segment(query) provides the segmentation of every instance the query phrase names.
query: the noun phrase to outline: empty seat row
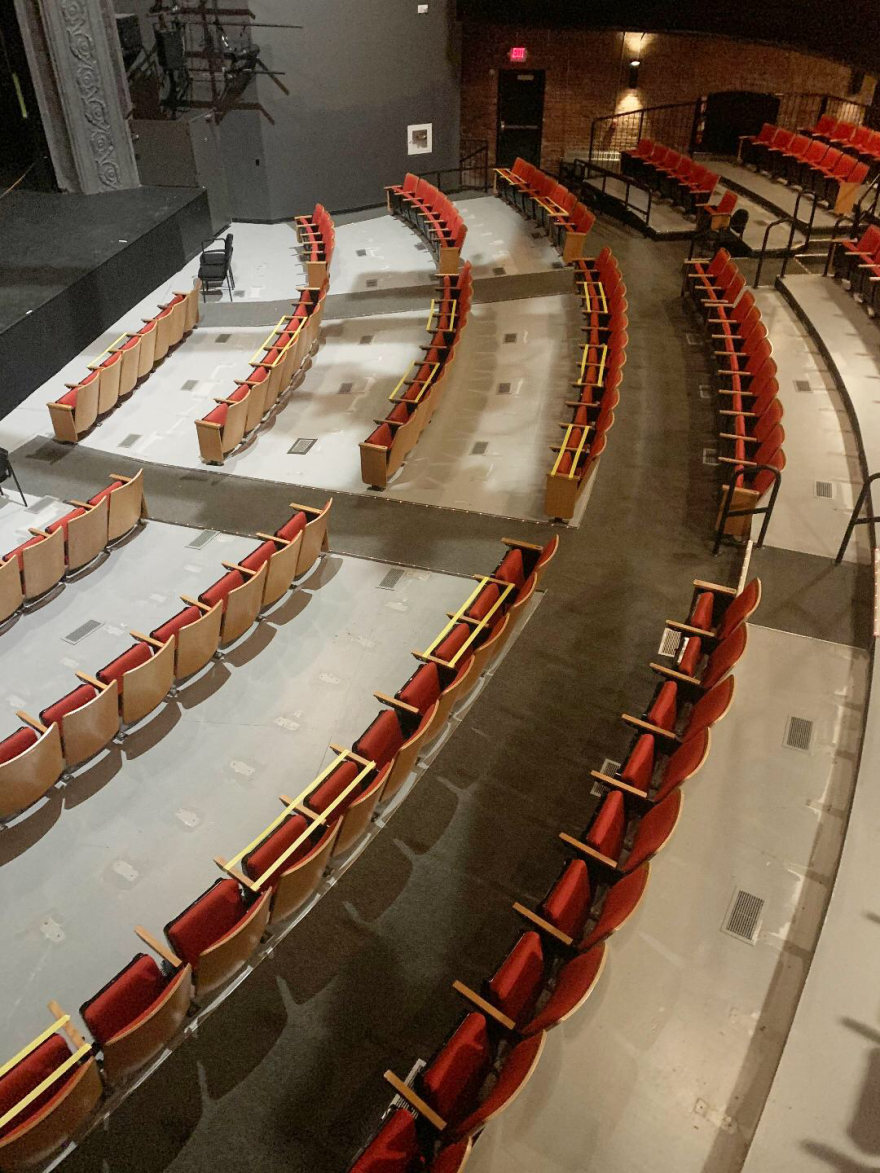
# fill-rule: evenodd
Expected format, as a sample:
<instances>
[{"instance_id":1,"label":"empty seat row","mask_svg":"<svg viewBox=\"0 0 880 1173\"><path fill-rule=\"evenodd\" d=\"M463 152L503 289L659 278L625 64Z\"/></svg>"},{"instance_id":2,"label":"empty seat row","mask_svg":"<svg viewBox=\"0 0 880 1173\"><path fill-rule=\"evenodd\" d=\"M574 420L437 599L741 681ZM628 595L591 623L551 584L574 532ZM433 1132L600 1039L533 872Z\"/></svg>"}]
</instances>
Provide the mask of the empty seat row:
<instances>
[{"instance_id":1,"label":"empty seat row","mask_svg":"<svg viewBox=\"0 0 880 1173\"><path fill-rule=\"evenodd\" d=\"M216 399L216 407L195 422L201 458L207 463L223 465L226 456L255 434L265 420L272 415L280 401L282 408L286 403L286 395L293 379L317 345L319 328L330 279L325 275L319 287L303 287L293 312L282 317L250 360L251 372L244 380L236 380L236 389L226 399Z\"/></svg>"},{"instance_id":2,"label":"empty seat row","mask_svg":"<svg viewBox=\"0 0 880 1173\"><path fill-rule=\"evenodd\" d=\"M54 1023L0 1071L0 1168L18 1169L61 1146L90 1117L105 1087L117 1087L162 1051L179 1032L194 1002L197 1006L237 975L252 958L266 932L271 935L313 896L324 875L342 863L362 841L378 805L385 808L409 778L419 749L440 733L453 705L460 702L510 636L559 546L556 537L544 548L505 538L506 551L491 575L476 575L476 586L425 653L415 653L417 670L393 697L375 694L384 708L349 749L332 745L333 761L295 797L281 796L282 813L232 859L216 858L225 875L166 924L162 940L140 925L135 930L151 953L138 952L111 980L81 1006L80 1013L95 1042L88 1045L53 1002ZM301 553L311 536L303 528L297 530ZM291 532L301 521L296 514L281 530Z\"/></svg>"},{"instance_id":3,"label":"empty seat row","mask_svg":"<svg viewBox=\"0 0 880 1173\"><path fill-rule=\"evenodd\" d=\"M585 256L586 239L595 222L595 214L577 198L576 194L552 177L521 158L517 158L511 168L494 168L493 191L529 219L547 230L554 244L561 250L563 259L567 263Z\"/></svg>"},{"instance_id":4,"label":"empty seat row","mask_svg":"<svg viewBox=\"0 0 880 1173\"><path fill-rule=\"evenodd\" d=\"M880 302L880 226L871 223L857 240L835 240L832 246L832 271L835 279L845 282L856 300L863 304L870 315L876 317Z\"/></svg>"},{"instance_id":5,"label":"empty seat row","mask_svg":"<svg viewBox=\"0 0 880 1173\"><path fill-rule=\"evenodd\" d=\"M602 793L583 832L577 838L563 831L558 837L570 854L535 909L518 900L512 908L527 924L517 931L499 963L477 989L457 979L452 989L468 1003L467 1011L430 1059L417 1065L408 1081L387 1070L385 1077L399 1097L386 1112L375 1134L350 1167L350 1173L412 1173L416 1170L461 1170L480 1131L509 1105L530 1078L540 1059L548 1032L582 1009L601 980L608 949L640 907L650 878L652 862L672 836L682 811L681 786L698 772L708 756L711 727L728 713L734 694L732 670L744 650L747 621L760 603L760 582L754 579L741 594L724 586L696 581L686 623L677 624L685 638L674 669L652 665L662 678L642 718L622 717L635 728L631 748L614 776L592 771ZM693 640L700 640L700 655L692 652Z\"/></svg>"},{"instance_id":6,"label":"empty seat row","mask_svg":"<svg viewBox=\"0 0 880 1173\"><path fill-rule=\"evenodd\" d=\"M124 730L144 719L180 684L204 668L219 651L244 635L262 612L277 602L296 579L309 571L327 542L327 526L332 499L321 510L294 504L294 514L273 534L258 534L260 545L237 564L224 564L224 574L196 598L181 596L184 607L149 633L131 632L133 644L93 675L76 671L77 686L41 711L38 719L19 711L20 728L0 742L0 819L7 819L35 803L52 788L65 773L91 759Z\"/></svg>"},{"instance_id":7,"label":"empty seat row","mask_svg":"<svg viewBox=\"0 0 880 1173\"><path fill-rule=\"evenodd\" d=\"M740 137L740 161L802 190L814 193L819 201L825 203L839 214L849 214L860 188L868 176L869 166L855 155L847 153L825 141L765 123L758 135Z\"/></svg>"},{"instance_id":8,"label":"empty seat row","mask_svg":"<svg viewBox=\"0 0 880 1173\"><path fill-rule=\"evenodd\" d=\"M114 473L111 484L86 501L70 501L71 511L42 529L30 528L30 537L0 558L0 626L20 610L42 599L61 582L73 577L94 562L107 548L127 535L146 514L143 490L143 473L139 471L134 478Z\"/></svg>"},{"instance_id":9,"label":"empty seat row","mask_svg":"<svg viewBox=\"0 0 880 1173\"><path fill-rule=\"evenodd\" d=\"M766 328L752 293L745 289L745 279L726 249L719 249L713 258L697 258L685 262L683 288L701 317L714 360L718 398L720 466L733 477L734 488L731 504L732 511L744 511L738 516L728 516L723 533L733 537L749 537L752 519L747 511L756 507L776 482L776 474L785 468L783 409L778 397L777 370ZM729 482L722 485L722 503L727 498Z\"/></svg>"},{"instance_id":10,"label":"empty seat row","mask_svg":"<svg viewBox=\"0 0 880 1173\"><path fill-rule=\"evenodd\" d=\"M874 130L865 125L837 119L826 114L821 117L815 126L803 132L814 138L820 139L858 158L869 165L869 174L872 179L880 167L880 131Z\"/></svg>"},{"instance_id":11,"label":"empty seat row","mask_svg":"<svg viewBox=\"0 0 880 1173\"><path fill-rule=\"evenodd\" d=\"M473 290L471 263L466 263L455 277L442 275L431 304L426 325L429 341L421 347L422 357L413 361L389 396L392 406L385 418L375 420L376 427L359 447L363 483L383 490L418 441L440 403L444 386L443 382L455 359L460 338L469 316Z\"/></svg>"},{"instance_id":12,"label":"empty seat row","mask_svg":"<svg viewBox=\"0 0 880 1173\"><path fill-rule=\"evenodd\" d=\"M312 214L295 217L294 223L300 248L301 257L306 267L307 283L310 288L321 288L328 277L335 246L335 230L333 221L323 205L317 203Z\"/></svg>"},{"instance_id":13,"label":"empty seat row","mask_svg":"<svg viewBox=\"0 0 880 1173\"><path fill-rule=\"evenodd\" d=\"M67 443L74 443L123 399L127 398L141 381L147 377L168 352L196 327L199 319L199 292L202 284L197 280L189 293L177 293L152 319L145 319L143 327L135 333L126 332L110 344L105 351L89 364L90 373L77 383L67 385L67 393L48 405L56 440Z\"/></svg>"},{"instance_id":14,"label":"empty seat row","mask_svg":"<svg viewBox=\"0 0 880 1173\"><path fill-rule=\"evenodd\" d=\"M462 248L467 234L467 228L455 206L447 196L424 179L407 172L403 185L392 185L385 188L388 208L391 214L405 221L422 236L434 256L438 273L453 276L459 272Z\"/></svg>"},{"instance_id":15,"label":"empty seat row","mask_svg":"<svg viewBox=\"0 0 880 1173\"><path fill-rule=\"evenodd\" d=\"M626 356L628 315L626 293L617 262L608 248L604 248L595 259L582 258L573 262L574 277L584 319L581 349L576 378L571 385L571 394L565 405L569 418L558 422L563 432L561 444L552 446L553 460L546 479L544 512L554 519L569 520L573 517L578 501L590 482L607 443L607 433L613 424Z\"/></svg>"},{"instance_id":16,"label":"empty seat row","mask_svg":"<svg viewBox=\"0 0 880 1173\"><path fill-rule=\"evenodd\" d=\"M704 221L714 229L727 226L738 199L736 194L725 189L717 203L713 203L713 197L720 176L687 155L643 137L633 151L621 151L621 169L623 173L658 192L661 196L682 207L686 213L697 213L698 221Z\"/></svg>"}]
</instances>

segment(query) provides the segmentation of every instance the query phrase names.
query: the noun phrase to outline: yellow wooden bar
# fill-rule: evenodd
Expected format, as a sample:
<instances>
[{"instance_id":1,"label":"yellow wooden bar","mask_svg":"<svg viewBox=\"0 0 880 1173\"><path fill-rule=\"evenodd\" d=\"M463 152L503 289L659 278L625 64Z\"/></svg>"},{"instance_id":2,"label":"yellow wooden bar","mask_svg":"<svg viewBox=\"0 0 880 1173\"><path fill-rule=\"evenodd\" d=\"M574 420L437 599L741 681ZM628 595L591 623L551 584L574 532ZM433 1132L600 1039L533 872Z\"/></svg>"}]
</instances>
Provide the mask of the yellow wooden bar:
<instances>
[{"instance_id":1,"label":"yellow wooden bar","mask_svg":"<svg viewBox=\"0 0 880 1173\"><path fill-rule=\"evenodd\" d=\"M431 655L456 624L461 621L462 617L478 596L484 587L495 580L485 576L480 579L476 588L462 605L458 609L441 632L430 644L424 655ZM489 623L496 611L501 607L508 595L514 588L514 584L505 584L500 591L499 599L494 603L483 619L478 622L465 642L459 650L448 663L453 666L477 636Z\"/></svg>"},{"instance_id":2,"label":"yellow wooden bar","mask_svg":"<svg viewBox=\"0 0 880 1173\"><path fill-rule=\"evenodd\" d=\"M50 1087L64 1074L80 1061L85 1056L91 1053L91 1048L88 1044L84 1044L63 1063L36 1087L0 1118L0 1129L21 1112Z\"/></svg>"},{"instance_id":3,"label":"yellow wooden bar","mask_svg":"<svg viewBox=\"0 0 880 1173\"><path fill-rule=\"evenodd\" d=\"M577 475L577 463L584 449L590 429L587 425L568 424L562 445L551 469L551 475L556 475L563 455L567 451L574 451L570 472L562 475L572 478ZM581 440L575 449L570 448L569 441L571 432L574 427L582 427L582 433Z\"/></svg>"},{"instance_id":4,"label":"yellow wooden bar","mask_svg":"<svg viewBox=\"0 0 880 1173\"><path fill-rule=\"evenodd\" d=\"M438 362L433 365L417 396L413 399L405 400L409 403L418 404L421 400L440 367L442 363ZM402 379L389 396L389 400L393 402L397 402L394 398L397 392L406 380ZM421 363L416 363L411 365L421 365Z\"/></svg>"},{"instance_id":5,"label":"yellow wooden bar","mask_svg":"<svg viewBox=\"0 0 880 1173\"><path fill-rule=\"evenodd\" d=\"M292 320L292 315L283 315L272 329L270 333L254 354L249 361L253 364L258 361L258 356L267 349L271 348L272 341L278 333L283 332L284 324Z\"/></svg>"},{"instance_id":6,"label":"yellow wooden bar","mask_svg":"<svg viewBox=\"0 0 880 1173\"><path fill-rule=\"evenodd\" d=\"M588 343L584 345L579 371L579 379L582 381L584 377L587 357L589 350L594 344ZM596 349L601 349L602 353L600 364L600 369L599 382L601 382L607 351L607 344L602 344Z\"/></svg>"},{"instance_id":7,"label":"yellow wooden bar","mask_svg":"<svg viewBox=\"0 0 880 1173\"><path fill-rule=\"evenodd\" d=\"M127 332L121 335L115 340L91 362L87 364L88 369L96 369L100 367L105 356L109 355L116 350L119 345L129 337Z\"/></svg>"},{"instance_id":8,"label":"yellow wooden bar","mask_svg":"<svg viewBox=\"0 0 880 1173\"><path fill-rule=\"evenodd\" d=\"M70 1020L70 1016L65 1014L56 1021L23 1049L19 1053L0 1068L0 1079L4 1075L60 1028L64 1027Z\"/></svg>"}]
</instances>

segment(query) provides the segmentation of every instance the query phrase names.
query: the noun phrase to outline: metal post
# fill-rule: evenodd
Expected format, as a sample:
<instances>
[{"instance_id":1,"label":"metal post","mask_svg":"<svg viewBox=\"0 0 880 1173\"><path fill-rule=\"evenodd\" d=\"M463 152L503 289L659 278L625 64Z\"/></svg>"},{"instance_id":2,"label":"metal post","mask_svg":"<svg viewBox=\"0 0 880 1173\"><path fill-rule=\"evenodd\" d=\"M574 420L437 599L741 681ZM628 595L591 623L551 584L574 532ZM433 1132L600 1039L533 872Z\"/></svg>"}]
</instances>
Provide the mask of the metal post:
<instances>
[{"instance_id":1,"label":"metal post","mask_svg":"<svg viewBox=\"0 0 880 1173\"><path fill-rule=\"evenodd\" d=\"M27 509L27 501L9 457L8 450L0 447L0 483L10 476L14 482L17 490L22 499L24 505ZM0 489L0 495L2 495L2 489Z\"/></svg>"},{"instance_id":2,"label":"metal post","mask_svg":"<svg viewBox=\"0 0 880 1173\"><path fill-rule=\"evenodd\" d=\"M865 519L859 516L870 493L870 486L872 482L880 477L880 473L875 473L868 477L864 483L852 512L842 541L835 560L835 564L840 565L856 525L867 524L871 525L871 538L872 546L876 545L876 537L875 524L877 519L872 511Z\"/></svg>"},{"instance_id":3,"label":"metal post","mask_svg":"<svg viewBox=\"0 0 880 1173\"><path fill-rule=\"evenodd\" d=\"M724 534L726 523L729 518L763 515L764 519L755 547L760 548L763 544L781 483L781 471L773 465L759 465L749 470L753 475L765 470L772 474L774 482L767 505L735 510L731 509L732 500L739 479L744 478L747 470L741 466L734 471L727 488L717 528L713 551L713 556L718 554Z\"/></svg>"}]
</instances>

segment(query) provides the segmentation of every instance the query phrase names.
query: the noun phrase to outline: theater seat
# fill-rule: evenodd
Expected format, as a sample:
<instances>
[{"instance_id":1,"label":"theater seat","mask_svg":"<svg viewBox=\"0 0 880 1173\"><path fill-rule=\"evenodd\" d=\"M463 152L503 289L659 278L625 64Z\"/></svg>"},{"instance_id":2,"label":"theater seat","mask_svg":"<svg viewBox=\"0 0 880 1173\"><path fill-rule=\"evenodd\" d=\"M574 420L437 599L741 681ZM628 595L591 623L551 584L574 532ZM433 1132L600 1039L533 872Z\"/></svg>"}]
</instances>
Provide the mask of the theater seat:
<instances>
[{"instance_id":1,"label":"theater seat","mask_svg":"<svg viewBox=\"0 0 880 1173\"><path fill-rule=\"evenodd\" d=\"M109 684L116 681L122 689L124 674L146 663L152 658L152 651L149 644L139 641L97 672L97 678L104 684Z\"/></svg>"},{"instance_id":2,"label":"theater seat","mask_svg":"<svg viewBox=\"0 0 880 1173\"><path fill-rule=\"evenodd\" d=\"M234 879L220 879L177 917L166 925L165 932L174 950L193 970L197 997L206 994L223 984L242 968L257 946L268 921L269 911L269 892L264 893L250 904L246 902L239 884Z\"/></svg>"},{"instance_id":3,"label":"theater seat","mask_svg":"<svg viewBox=\"0 0 880 1173\"><path fill-rule=\"evenodd\" d=\"M227 609L229 596L232 591L242 586L245 580L243 575L237 569L228 572L213 584L207 588L200 594L199 599L210 607L222 602L224 611Z\"/></svg>"},{"instance_id":4,"label":"theater seat","mask_svg":"<svg viewBox=\"0 0 880 1173\"><path fill-rule=\"evenodd\" d=\"M31 727L24 727L0 741L0 764L8 762L19 756L36 743L38 739L37 733Z\"/></svg>"}]
</instances>

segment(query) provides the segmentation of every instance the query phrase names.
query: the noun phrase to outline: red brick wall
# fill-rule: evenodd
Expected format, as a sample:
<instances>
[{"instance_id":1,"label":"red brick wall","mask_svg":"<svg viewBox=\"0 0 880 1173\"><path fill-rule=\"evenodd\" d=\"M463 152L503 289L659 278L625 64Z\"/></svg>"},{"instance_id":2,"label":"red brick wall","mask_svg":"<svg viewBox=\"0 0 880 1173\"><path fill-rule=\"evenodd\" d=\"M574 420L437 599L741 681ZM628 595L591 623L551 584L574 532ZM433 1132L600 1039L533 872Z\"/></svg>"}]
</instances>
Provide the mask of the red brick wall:
<instances>
[{"instance_id":1,"label":"red brick wall","mask_svg":"<svg viewBox=\"0 0 880 1173\"><path fill-rule=\"evenodd\" d=\"M461 137L483 139L489 143L490 161L494 161L498 70L509 66L507 55L511 46L522 45L528 48L528 63L522 68L546 70L542 165L554 170L563 156L583 153L589 144L592 119L620 110L690 100L715 90L736 89L770 92L820 92L848 96L850 68L823 58L774 47L719 38L666 34L646 34L640 46L638 33L623 33L564 29L538 30L467 21L463 24ZM627 89L628 62L635 52L641 60L638 90ZM867 77L858 100L870 103L875 80Z\"/></svg>"}]
</instances>

